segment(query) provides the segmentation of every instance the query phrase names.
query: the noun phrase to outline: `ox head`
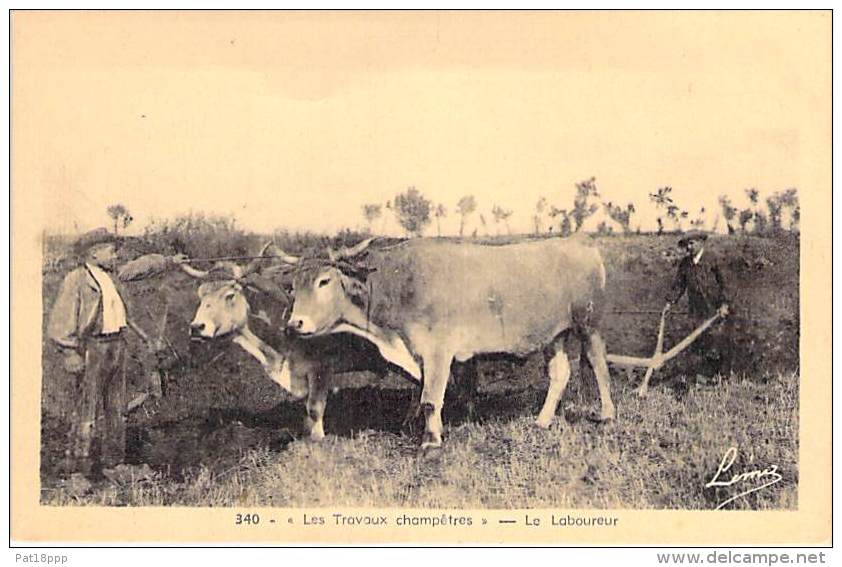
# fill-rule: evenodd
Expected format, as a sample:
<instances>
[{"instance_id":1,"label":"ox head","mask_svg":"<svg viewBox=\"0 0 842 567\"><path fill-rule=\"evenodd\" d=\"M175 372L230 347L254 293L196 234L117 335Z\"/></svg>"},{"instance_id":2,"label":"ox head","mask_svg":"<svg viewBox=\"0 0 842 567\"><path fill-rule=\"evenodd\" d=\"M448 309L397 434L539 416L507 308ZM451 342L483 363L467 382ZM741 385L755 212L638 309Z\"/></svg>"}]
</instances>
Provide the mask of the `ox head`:
<instances>
[{"instance_id":1,"label":"ox head","mask_svg":"<svg viewBox=\"0 0 842 567\"><path fill-rule=\"evenodd\" d=\"M242 330L247 327L249 307L241 285L234 280L207 281L199 287L198 292L200 303L190 327L191 336L210 339L225 336Z\"/></svg>"},{"instance_id":2,"label":"ox head","mask_svg":"<svg viewBox=\"0 0 842 567\"><path fill-rule=\"evenodd\" d=\"M243 292L243 287L249 285L250 277L272 269L264 270L265 262L262 258L275 258L286 264L293 264L298 260L294 257L289 256L270 242L261 248L260 255L247 265L242 266L229 262L217 262L208 272L190 268L185 271L192 276L201 279L216 277L220 279L213 279L202 284L198 289L200 303L190 327L191 336L198 338L215 338L239 332L247 328L249 312L248 302Z\"/></svg>"},{"instance_id":3,"label":"ox head","mask_svg":"<svg viewBox=\"0 0 842 567\"><path fill-rule=\"evenodd\" d=\"M363 254L374 238L370 238L351 248L344 248L337 251L328 249L328 259L311 260L302 264L297 271L293 283L294 304L288 324L289 329L303 336L311 336L327 334L341 321L349 319L350 313L359 313L369 299L364 282L369 270L354 260Z\"/></svg>"}]
</instances>

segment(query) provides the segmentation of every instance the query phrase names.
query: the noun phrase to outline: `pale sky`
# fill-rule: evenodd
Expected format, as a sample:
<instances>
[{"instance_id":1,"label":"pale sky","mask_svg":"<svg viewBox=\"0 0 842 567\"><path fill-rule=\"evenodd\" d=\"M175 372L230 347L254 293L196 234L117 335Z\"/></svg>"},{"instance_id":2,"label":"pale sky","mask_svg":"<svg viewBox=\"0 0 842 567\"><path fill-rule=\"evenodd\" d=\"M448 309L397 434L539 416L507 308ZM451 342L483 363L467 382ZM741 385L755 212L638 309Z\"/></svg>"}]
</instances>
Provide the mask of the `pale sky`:
<instances>
[{"instance_id":1,"label":"pale sky","mask_svg":"<svg viewBox=\"0 0 842 567\"><path fill-rule=\"evenodd\" d=\"M595 175L605 200L635 203L639 211L632 224L652 229L655 215L646 195L664 185L672 186L678 204L694 213L704 205L713 224L719 193L744 206L744 189L755 186L765 195L815 179L813 155L830 144L830 13L761 12L513 13L60 13L16 13L13 17L13 191L35 190L42 195L47 228L62 231L107 225L106 205L120 201L132 211L138 230L150 219L192 210L235 215L241 226L261 232L281 228L329 231L362 226L361 204L386 201L411 185L450 211L442 226L447 234L457 231L456 202L463 195L474 194L489 221L494 203L515 211L510 223L516 232L531 230L534 205L541 195L560 208L570 208L576 182Z\"/></svg>"}]
</instances>

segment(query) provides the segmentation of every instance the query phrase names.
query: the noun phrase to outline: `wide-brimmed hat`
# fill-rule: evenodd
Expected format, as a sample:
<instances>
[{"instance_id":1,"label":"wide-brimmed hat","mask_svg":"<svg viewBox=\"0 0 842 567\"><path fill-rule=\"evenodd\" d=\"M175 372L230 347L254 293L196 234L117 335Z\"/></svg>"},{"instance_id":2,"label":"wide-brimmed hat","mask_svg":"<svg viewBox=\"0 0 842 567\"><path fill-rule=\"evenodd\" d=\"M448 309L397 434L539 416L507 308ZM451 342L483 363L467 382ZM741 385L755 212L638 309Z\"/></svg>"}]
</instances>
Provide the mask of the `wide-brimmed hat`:
<instances>
[{"instance_id":1,"label":"wide-brimmed hat","mask_svg":"<svg viewBox=\"0 0 842 567\"><path fill-rule=\"evenodd\" d=\"M80 236L74 245L74 249L77 255L81 255L85 253L92 247L103 244L121 244L122 238L110 232L105 227L100 227L87 232Z\"/></svg>"},{"instance_id":2,"label":"wide-brimmed hat","mask_svg":"<svg viewBox=\"0 0 842 567\"><path fill-rule=\"evenodd\" d=\"M698 230L692 230L687 232L679 239L678 244L680 246L686 245L689 241L693 240L704 241L708 239L708 235L706 232Z\"/></svg>"}]
</instances>

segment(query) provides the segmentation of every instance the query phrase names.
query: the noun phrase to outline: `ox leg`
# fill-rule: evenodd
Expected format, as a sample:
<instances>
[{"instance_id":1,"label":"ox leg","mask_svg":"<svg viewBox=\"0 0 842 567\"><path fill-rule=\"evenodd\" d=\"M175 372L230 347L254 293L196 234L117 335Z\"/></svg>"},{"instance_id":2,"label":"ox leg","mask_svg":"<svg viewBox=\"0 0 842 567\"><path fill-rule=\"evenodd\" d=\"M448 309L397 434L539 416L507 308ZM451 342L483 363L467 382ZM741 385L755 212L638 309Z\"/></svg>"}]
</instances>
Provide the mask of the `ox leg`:
<instances>
[{"instance_id":1,"label":"ox leg","mask_svg":"<svg viewBox=\"0 0 842 567\"><path fill-rule=\"evenodd\" d=\"M422 439L421 449L422 453L441 446L443 428L441 415L447 383L449 378L452 356L446 356L440 352L430 357L425 357L423 390L421 396L421 405L424 411L425 419L425 432Z\"/></svg>"},{"instance_id":2,"label":"ox leg","mask_svg":"<svg viewBox=\"0 0 842 567\"><path fill-rule=\"evenodd\" d=\"M414 423L420 417L422 386L414 386L411 391L411 400L405 416L402 423L402 427L408 427L412 428Z\"/></svg>"},{"instance_id":3,"label":"ox leg","mask_svg":"<svg viewBox=\"0 0 842 567\"><path fill-rule=\"evenodd\" d=\"M536 425L543 428L548 428L551 424L556 412L559 401L565 390L570 377L570 367L568 358L562 345L558 349L553 357L550 361L548 367L550 382L546 398L543 406L536 420Z\"/></svg>"},{"instance_id":4,"label":"ox leg","mask_svg":"<svg viewBox=\"0 0 842 567\"><path fill-rule=\"evenodd\" d=\"M470 359L462 363L453 363L451 370L451 393L455 394L453 397L464 410L464 413L468 421L473 421L475 413L475 400L478 394L479 366L476 359Z\"/></svg>"},{"instance_id":5,"label":"ox leg","mask_svg":"<svg viewBox=\"0 0 842 567\"><path fill-rule=\"evenodd\" d=\"M309 379L309 390L306 405L311 441L320 441L325 437L323 420L328 393L327 381L318 373L313 373Z\"/></svg>"},{"instance_id":6,"label":"ox leg","mask_svg":"<svg viewBox=\"0 0 842 567\"><path fill-rule=\"evenodd\" d=\"M615 418L616 414L615 408L610 393L610 376L606 359L606 347L602 338L598 332L592 332L588 337L587 355L596 377L601 404L600 420L610 420Z\"/></svg>"}]
</instances>

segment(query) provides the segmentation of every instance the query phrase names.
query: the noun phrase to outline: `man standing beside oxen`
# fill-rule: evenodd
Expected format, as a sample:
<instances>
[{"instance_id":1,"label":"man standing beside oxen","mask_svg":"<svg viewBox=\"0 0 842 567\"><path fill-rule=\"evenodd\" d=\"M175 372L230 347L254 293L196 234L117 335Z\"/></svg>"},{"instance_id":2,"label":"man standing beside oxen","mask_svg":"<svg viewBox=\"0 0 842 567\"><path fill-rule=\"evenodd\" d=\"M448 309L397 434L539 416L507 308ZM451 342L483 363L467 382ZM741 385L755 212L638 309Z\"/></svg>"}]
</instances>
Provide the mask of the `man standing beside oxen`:
<instances>
[{"instance_id":1,"label":"man standing beside oxen","mask_svg":"<svg viewBox=\"0 0 842 567\"><path fill-rule=\"evenodd\" d=\"M92 443L95 436L100 442L100 464L104 470L124 462L126 448L126 417L127 411L125 366L126 356L125 328L133 330L152 351L158 347L133 320L120 283L138 280L157 275L183 263L186 257L180 254L172 257L155 254L145 255L118 267L118 248L122 240L101 228L84 234L77 242L74 249L82 264L66 275L51 311L48 327L48 336L61 352L64 370L75 380L73 407L70 413L71 422L66 453L66 472L87 475L92 472Z\"/></svg>"}]
</instances>

